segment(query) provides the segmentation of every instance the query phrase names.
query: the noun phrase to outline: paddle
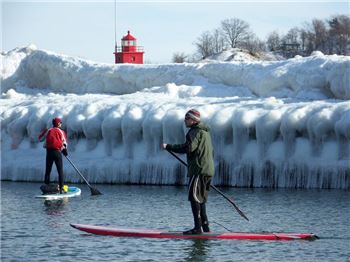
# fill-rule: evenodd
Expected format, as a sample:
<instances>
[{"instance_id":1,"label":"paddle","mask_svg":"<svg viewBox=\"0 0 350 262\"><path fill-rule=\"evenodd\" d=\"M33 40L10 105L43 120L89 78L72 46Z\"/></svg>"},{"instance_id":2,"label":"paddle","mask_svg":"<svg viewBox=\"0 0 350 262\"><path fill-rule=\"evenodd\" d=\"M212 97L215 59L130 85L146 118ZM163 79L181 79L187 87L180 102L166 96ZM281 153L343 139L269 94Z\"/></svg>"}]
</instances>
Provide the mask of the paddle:
<instances>
[{"instance_id":1,"label":"paddle","mask_svg":"<svg viewBox=\"0 0 350 262\"><path fill-rule=\"evenodd\" d=\"M77 168L68 157L69 156L65 156L66 158L77 172L83 179L90 189L91 191L91 195L102 195L102 193L98 190L97 189L92 187L86 179Z\"/></svg>"},{"instance_id":2,"label":"paddle","mask_svg":"<svg viewBox=\"0 0 350 262\"><path fill-rule=\"evenodd\" d=\"M250 220L246 217L246 216L238 207L233 201L232 199L231 199L222 192L217 188L213 185L210 185L211 189L212 188L218 193L231 203L235 209L242 217L248 221ZM168 149L166 150L183 164L187 167L188 165L179 157L175 154L169 150Z\"/></svg>"}]
</instances>

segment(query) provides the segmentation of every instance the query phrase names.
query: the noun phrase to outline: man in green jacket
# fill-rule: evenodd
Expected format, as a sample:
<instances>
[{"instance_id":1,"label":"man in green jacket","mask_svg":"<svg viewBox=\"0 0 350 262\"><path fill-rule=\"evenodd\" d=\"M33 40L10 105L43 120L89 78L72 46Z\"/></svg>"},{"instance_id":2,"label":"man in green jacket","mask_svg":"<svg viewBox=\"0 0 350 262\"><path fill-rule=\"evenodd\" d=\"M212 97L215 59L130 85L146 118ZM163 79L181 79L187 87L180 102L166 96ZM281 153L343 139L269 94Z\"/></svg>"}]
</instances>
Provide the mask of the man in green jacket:
<instances>
[{"instance_id":1,"label":"man in green jacket","mask_svg":"<svg viewBox=\"0 0 350 262\"><path fill-rule=\"evenodd\" d=\"M173 152L187 155L188 171L188 177L190 178L188 200L190 201L194 220L194 228L190 230L183 232L185 234L200 234L203 232L210 232L208 220L206 212L206 202L208 198L208 192L210 188L211 180L214 174L214 169L213 148L209 131L210 130L208 126L200 121L200 112L195 109L191 109L186 113L184 122L187 128L190 128L186 136L186 140L184 144L163 144L163 149L165 149Z\"/></svg>"}]
</instances>

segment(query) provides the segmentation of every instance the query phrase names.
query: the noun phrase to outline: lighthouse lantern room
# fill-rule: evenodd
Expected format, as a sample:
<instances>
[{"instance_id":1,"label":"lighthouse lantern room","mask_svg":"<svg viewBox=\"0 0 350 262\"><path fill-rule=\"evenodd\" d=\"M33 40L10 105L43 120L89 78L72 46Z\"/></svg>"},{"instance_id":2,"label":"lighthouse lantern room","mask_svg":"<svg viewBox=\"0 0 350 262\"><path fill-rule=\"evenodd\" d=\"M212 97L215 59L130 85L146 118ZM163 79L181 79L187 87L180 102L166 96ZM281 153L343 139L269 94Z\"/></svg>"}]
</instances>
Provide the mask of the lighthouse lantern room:
<instances>
[{"instance_id":1,"label":"lighthouse lantern room","mask_svg":"<svg viewBox=\"0 0 350 262\"><path fill-rule=\"evenodd\" d=\"M114 54L115 54L115 64L122 63L144 64L143 63L143 47L139 46L137 46L137 42L135 37L130 34L130 31L128 31L126 36L124 36L121 40L121 47L116 46Z\"/></svg>"}]
</instances>

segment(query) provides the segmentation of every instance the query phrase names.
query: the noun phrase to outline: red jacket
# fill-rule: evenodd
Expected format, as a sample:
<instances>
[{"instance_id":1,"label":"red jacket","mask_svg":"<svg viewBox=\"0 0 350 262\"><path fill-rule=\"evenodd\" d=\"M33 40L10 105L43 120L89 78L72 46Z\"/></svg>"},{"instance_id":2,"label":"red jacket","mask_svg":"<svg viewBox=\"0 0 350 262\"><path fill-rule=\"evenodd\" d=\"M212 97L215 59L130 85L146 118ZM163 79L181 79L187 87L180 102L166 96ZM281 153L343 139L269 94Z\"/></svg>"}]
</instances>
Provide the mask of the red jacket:
<instances>
[{"instance_id":1,"label":"red jacket","mask_svg":"<svg viewBox=\"0 0 350 262\"><path fill-rule=\"evenodd\" d=\"M46 129L44 130L38 137L41 142L45 137L46 139L44 146L45 148L50 149L61 150L66 147L67 147L67 137L65 132L59 128L57 127L52 127L54 128Z\"/></svg>"}]
</instances>

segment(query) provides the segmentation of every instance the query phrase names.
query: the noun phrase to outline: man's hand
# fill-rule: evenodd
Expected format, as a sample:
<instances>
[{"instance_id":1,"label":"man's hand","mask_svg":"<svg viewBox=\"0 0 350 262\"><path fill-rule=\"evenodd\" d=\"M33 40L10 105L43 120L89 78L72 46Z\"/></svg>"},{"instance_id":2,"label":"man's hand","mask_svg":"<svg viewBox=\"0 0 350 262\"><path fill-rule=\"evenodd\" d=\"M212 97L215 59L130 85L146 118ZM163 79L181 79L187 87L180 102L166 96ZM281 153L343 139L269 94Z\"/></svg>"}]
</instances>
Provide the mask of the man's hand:
<instances>
[{"instance_id":1,"label":"man's hand","mask_svg":"<svg viewBox=\"0 0 350 262\"><path fill-rule=\"evenodd\" d=\"M66 148L65 148L61 151L64 156L68 156L68 152Z\"/></svg>"},{"instance_id":2,"label":"man's hand","mask_svg":"<svg viewBox=\"0 0 350 262\"><path fill-rule=\"evenodd\" d=\"M162 149L165 150L166 150L167 143L166 145L164 142L161 146Z\"/></svg>"}]
</instances>

